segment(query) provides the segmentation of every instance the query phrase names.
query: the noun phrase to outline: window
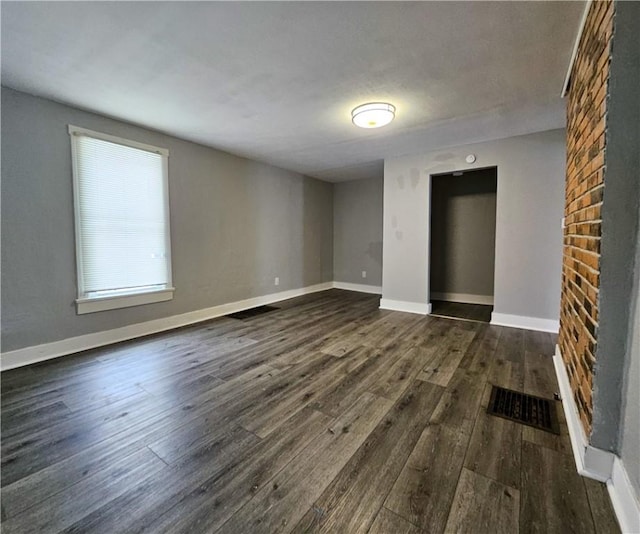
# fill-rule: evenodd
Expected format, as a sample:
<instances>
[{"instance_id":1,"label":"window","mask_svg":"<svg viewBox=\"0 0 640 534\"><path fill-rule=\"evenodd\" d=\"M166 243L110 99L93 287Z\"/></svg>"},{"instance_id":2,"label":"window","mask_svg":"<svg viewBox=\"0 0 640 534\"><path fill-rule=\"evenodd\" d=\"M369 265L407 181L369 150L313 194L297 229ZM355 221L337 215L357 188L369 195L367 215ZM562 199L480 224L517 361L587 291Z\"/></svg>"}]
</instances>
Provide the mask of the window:
<instances>
[{"instance_id":1,"label":"window","mask_svg":"<svg viewBox=\"0 0 640 534\"><path fill-rule=\"evenodd\" d=\"M80 314L170 300L173 296L171 273L167 166L168 150L70 126L69 131L71 138L75 210L76 256L78 285L77 310Z\"/></svg>"}]
</instances>

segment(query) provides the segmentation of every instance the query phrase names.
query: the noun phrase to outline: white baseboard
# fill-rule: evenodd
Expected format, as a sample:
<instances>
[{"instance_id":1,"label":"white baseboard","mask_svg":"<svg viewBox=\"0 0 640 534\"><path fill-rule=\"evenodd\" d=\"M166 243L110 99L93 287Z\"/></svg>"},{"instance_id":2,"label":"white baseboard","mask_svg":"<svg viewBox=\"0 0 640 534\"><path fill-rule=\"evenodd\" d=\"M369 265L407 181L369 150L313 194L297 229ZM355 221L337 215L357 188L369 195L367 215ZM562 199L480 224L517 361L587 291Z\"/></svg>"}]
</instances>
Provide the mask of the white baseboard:
<instances>
[{"instance_id":1,"label":"white baseboard","mask_svg":"<svg viewBox=\"0 0 640 534\"><path fill-rule=\"evenodd\" d=\"M7 370L94 348L164 331L196 323L262 305L269 304L307 294L334 288L333 281L319 284L243 300L177 315L122 327L110 330L88 334L2 353L0 360L0 370Z\"/></svg>"},{"instance_id":2,"label":"white baseboard","mask_svg":"<svg viewBox=\"0 0 640 534\"><path fill-rule=\"evenodd\" d=\"M631 483L623 463L621 459L616 456L614 460L611 478L607 483L607 487L614 511L618 520L622 533L640 533L640 503Z\"/></svg>"},{"instance_id":3,"label":"white baseboard","mask_svg":"<svg viewBox=\"0 0 640 534\"><path fill-rule=\"evenodd\" d=\"M611 452L599 449L589 444L580 420L576 404L571 389L568 375L558 345L553 360L562 400L563 408L567 422L576 468L579 474L602 482L606 482L613 508L623 533L640 533L640 503L627 474L622 460Z\"/></svg>"},{"instance_id":4,"label":"white baseboard","mask_svg":"<svg viewBox=\"0 0 640 534\"><path fill-rule=\"evenodd\" d=\"M491 324L495 325L519 328L547 332L558 333L559 329L559 320L552 320L526 316L514 315L492 312L491 320Z\"/></svg>"},{"instance_id":5,"label":"white baseboard","mask_svg":"<svg viewBox=\"0 0 640 534\"><path fill-rule=\"evenodd\" d=\"M430 296L431 300L439 300L451 302L487 305L494 305L494 297L491 295L478 295L474 294L452 293L446 292L442 293L436 292L432 292Z\"/></svg>"},{"instance_id":6,"label":"white baseboard","mask_svg":"<svg viewBox=\"0 0 640 534\"><path fill-rule=\"evenodd\" d=\"M569 379L561 354L556 344L556 353L553 358L554 365L561 395L563 408L567 422L571 443L578 472L582 475L605 483L611 476L615 454L590 446L585 434L571 388Z\"/></svg>"},{"instance_id":7,"label":"white baseboard","mask_svg":"<svg viewBox=\"0 0 640 534\"><path fill-rule=\"evenodd\" d=\"M418 303L405 301L401 301L382 298L380 301L380 309L382 309L412 313L426 315L431 313L431 303Z\"/></svg>"},{"instance_id":8,"label":"white baseboard","mask_svg":"<svg viewBox=\"0 0 640 534\"><path fill-rule=\"evenodd\" d=\"M370 285L341 282L333 281L333 288L339 289L359 292L373 294L382 294L382 287Z\"/></svg>"}]
</instances>

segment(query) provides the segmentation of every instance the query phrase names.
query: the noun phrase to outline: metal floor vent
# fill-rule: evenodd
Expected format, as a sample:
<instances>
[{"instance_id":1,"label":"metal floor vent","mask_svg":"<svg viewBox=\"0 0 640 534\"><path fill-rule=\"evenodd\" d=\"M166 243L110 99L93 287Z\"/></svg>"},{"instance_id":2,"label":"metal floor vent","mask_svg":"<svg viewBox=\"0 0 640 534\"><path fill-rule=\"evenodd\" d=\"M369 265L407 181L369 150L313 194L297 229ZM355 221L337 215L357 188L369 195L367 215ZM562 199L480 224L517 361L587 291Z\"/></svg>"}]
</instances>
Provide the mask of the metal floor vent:
<instances>
[{"instance_id":1,"label":"metal floor vent","mask_svg":"<svg viewBox=\"0 0 640 534\"><path fill-rule=\"evenodd\" d=\"M487 413L559 435L559 428L555 401L525 394L493 385Z\"/></svg>"},{"instance_id":2,"label":"metal floor vent","mask_svg":"<svg viewBox=\"0 0 640 534\"><path fill-rule=\"evenodd\" d=\"M264 305L233 313L227 316L234 319L247 319L251 318L273 311L280 309L273 306Z\"/></svg>"}]
</instances>

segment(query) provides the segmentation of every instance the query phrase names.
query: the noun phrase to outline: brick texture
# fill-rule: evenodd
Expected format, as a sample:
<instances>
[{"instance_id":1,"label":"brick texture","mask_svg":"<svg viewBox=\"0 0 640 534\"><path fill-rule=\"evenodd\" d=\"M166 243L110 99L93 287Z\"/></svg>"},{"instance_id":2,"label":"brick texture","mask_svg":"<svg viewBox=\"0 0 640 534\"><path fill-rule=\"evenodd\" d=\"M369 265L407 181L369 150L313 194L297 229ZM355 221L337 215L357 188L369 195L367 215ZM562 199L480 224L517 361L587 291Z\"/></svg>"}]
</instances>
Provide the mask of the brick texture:
<instances>
[{"instance_id":1,"label":"brick texture","mask_svg":"<svg viewBox=\"0 0 640 534\"><path fill-rule=\"evenodd\" d=\"M590 436L592 420L592 380L598 335L598 302L600 271L601 208L605 183L605 172L607 101L611 38L613 29L614 4L610 1L594 1L590 8L571 73L567 104L567 147L565 217L559 345L585 432Z\"/></svg>"}]
</instances>

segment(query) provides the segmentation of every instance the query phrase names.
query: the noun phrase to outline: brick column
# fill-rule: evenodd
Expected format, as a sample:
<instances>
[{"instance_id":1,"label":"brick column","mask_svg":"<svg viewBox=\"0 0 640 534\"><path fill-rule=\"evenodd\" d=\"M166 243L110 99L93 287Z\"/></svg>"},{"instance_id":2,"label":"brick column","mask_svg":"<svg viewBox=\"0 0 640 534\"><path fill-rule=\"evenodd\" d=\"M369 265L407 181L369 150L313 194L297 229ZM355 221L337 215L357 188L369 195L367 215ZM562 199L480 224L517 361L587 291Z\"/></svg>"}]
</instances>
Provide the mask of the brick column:
<instances>
[{"instance_id":1,"label":"brick column","mask_svg":"<svg viewBox=\"0 0 640 534\"><path fill-rule=\"evenodd\" d=\"M594 1L589 10L570 78L567 107L567 158L565 216L559 346L569 377L584 429L587 435L591 434L593 373L598 335L598 299L600 276L601 209L605 182L606 126L609 70L614 4L610 1Z\"/></svg>"}]
</instances>

